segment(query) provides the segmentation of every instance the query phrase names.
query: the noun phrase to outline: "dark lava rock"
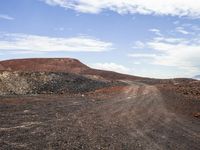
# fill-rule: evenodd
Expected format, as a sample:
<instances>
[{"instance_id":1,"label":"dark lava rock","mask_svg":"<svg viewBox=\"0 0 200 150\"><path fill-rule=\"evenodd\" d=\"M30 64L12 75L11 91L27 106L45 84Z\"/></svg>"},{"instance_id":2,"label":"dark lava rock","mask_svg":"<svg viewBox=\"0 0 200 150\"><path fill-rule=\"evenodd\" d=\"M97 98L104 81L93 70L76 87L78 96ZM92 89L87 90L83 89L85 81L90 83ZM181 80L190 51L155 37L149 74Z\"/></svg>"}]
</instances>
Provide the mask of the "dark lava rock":
<instances>
[{"instance_id":1,"label":"dark lava rock","mask_svg":"<svg viewBox=\"0 0 200 150\"><path fill-rule=\"evenodd\" d=\"M116 85L121 83L117 82L113 82L96 80L92 79L79 75L70 73L54 72L13 72L5 71L0 73L0 95L17 95L38 94L55 94L76 93L80 93L92 91L105 87Z\"/></svg>"}]
</instances>

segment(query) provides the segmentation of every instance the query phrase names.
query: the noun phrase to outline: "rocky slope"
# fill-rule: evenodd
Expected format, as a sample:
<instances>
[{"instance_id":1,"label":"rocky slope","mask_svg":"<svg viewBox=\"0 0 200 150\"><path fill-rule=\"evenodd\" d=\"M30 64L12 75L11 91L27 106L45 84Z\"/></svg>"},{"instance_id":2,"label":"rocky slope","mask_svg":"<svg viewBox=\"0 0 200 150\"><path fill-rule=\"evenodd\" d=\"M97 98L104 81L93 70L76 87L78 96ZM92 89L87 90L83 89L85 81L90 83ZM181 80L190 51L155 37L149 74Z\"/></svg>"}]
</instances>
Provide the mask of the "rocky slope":
<instances>
[{"instance_id":1,"label":"rocky slope","mask_svg":"<svg viewBox=\"0 0 200 150\"><path fill-rule=\"evenodd\" d=\"M0 61L0 71L13 71L40 72L58 72L73 73L89 77L94 79L98 79L103 80L103 79L108 80L126 80L126 79L130 80L142 79L139 77L122 74L110 71L105 71L101 70L93 69L80 62L79 60L70 58L33 58L29 59L16 59L10 60Z\"/></svg>"},{"instance_id":2,"label":"rocky slope","mask_svg":"<svg viewBox=\"0 0 200 150\"><path fill-rule=\"evenodd\" d=\"M70 73L48 72L20 72L15 71L15 72L4 71L0 73L0 95L17 95L38 94L52 94L81 93L91 91L105 87L112 86L116 85L121 83L115 82L103 81L90 79L79 75Z\"/></svg>"},{"instance_id":3,"label":"rocky slope","mask_svg":"<svg viewBox=\"0 0 200 150\"><path fill-rule=\"evenodd\" d=\"M92 69L87 66L83 64L78 60L69 58L41 58L39 59L22 59L14 60L0 61L0 95L16 95L39 94L54 94L77 93L81 93L91 91L105 87L117 85L124 85L124 83L121 83L115 80L119 79L123 79L129 75L124 75L112 72L98 70Z\"/></svg>"}]
</instances>

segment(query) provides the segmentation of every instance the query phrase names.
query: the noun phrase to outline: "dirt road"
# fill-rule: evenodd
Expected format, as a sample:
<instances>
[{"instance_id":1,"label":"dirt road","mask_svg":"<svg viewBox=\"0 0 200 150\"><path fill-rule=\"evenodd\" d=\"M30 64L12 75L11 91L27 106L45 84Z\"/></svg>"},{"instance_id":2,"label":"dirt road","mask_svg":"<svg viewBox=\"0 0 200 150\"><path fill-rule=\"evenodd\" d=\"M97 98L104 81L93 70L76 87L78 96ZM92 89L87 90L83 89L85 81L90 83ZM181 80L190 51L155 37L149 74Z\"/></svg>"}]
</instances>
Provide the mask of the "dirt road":
<instances>
[{"instance_id":1,"label":"dirt road","mask_svg":"<svg viewBox=\"0 0 200 150\"><path fill-rule=\"evenodd\" d=\"M200 120L197 118L190 118L173 113L167 109L163 96L155 86L146 85L141 83L132 83L128 88L112 97L102 98L84 95L75 97L65 96L41 96L35 97L13 98L2 99L0 103L0 149L59 149L76 150L80 149L91 150L101 149L110 150L200 150Z\"/></svg>"}]
</instances>

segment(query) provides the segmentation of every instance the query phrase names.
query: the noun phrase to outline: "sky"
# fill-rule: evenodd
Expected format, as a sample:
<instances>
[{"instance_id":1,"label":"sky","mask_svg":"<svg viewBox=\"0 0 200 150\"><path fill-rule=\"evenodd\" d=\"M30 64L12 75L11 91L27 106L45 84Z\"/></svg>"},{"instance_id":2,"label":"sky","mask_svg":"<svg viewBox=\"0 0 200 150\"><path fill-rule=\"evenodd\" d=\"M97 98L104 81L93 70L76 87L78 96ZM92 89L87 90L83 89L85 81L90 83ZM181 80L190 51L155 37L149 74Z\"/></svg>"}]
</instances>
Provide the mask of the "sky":
<instances>
[{"instance_id":1,"label":"sky","mask_svg":"<svg viewBox=\"0 0 200 150\"><path fill-rule=\"evenodd\" d=\"M11 0L2 0L0 3L0 60L20 58L29 58L64 57L76 58L91 67L106 70L146 77L159 78L191 77L200 74L200 0L103 0Z\"/></svg>"}]
</instances>

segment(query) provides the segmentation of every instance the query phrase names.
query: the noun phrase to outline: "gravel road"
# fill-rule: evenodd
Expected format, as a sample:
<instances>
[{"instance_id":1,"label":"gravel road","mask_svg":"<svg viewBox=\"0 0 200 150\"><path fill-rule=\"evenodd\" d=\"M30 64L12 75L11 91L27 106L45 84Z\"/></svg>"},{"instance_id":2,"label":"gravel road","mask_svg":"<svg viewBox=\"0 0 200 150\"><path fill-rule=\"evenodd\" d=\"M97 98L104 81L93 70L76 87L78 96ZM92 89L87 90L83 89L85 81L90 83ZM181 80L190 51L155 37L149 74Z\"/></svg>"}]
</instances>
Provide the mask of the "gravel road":
<instances>
[{"instance_id":1,"label":"gravel road","mask_svg":"<svg viewBox=\"0 0 200 150\"><path fill-rule=\"evenodd\" d=\"M163 96L159 90L156 87L140 83L133 83L122 91L110 96L87 95L69 96L43 96L11 98L2 98L0 105L0 150L11 149L58 149L77 150L81 149L88 150L95 150L99 149L106 150L200 150L200 122L199 118L188 117L183 115L177 114L167 109Z\"/></svg>"}]
</instances>

